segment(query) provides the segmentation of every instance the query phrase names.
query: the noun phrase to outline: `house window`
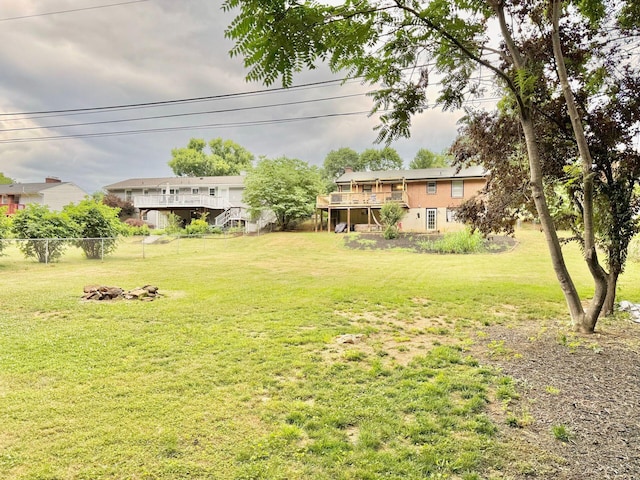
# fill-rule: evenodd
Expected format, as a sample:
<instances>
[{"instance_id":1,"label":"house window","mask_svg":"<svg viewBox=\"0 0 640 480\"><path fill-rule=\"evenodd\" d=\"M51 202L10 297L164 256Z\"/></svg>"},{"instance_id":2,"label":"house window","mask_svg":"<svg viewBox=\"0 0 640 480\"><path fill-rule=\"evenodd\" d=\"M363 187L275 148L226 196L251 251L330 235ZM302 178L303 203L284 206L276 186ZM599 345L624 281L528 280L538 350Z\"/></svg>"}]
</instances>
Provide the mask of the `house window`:
<instances>
[{"instance_id":1,"label":"house window","mask_svg":"<svg viewBox=\"0 0 640 480\"><path fill-rule=\"evenodd\" d=\"M212 196L216 196L217 194L217 188L215 187L211 187L213 188L209 188L209 195Z\"/></svg>"},{"instance_id":2,"label":"house window","mask_svg":"<svg viewBox=\"0 0 640 480\"><path fill-rule=\"evenodd\" d=\"M457 222L456 215L456 209L448 208L446 210L446 221L449 223L453 222Z\"/></svg>"},{"instance_id":3,"label":"house window","mask_svg":"<svg viewBox=\"0 0 640 480\"><path fill-rule=\"evenodd\" d=\"M451 197L454 198L462 198L464 195L464 185L463 180L452 180L451 185Z\"/></svg>"},{"instance_id":4,"label":"house window","mask_svg":"<svg viewBox=\"0 0 640 480\"><path fill-rule=\"evenodd\" d=\"M427 194L436 194L437 189L435 181L431 181L427 182Z\"/></svg>"},{"instance_id":5,"label":"house window","mask_svg":"<svg viewBox=\"0 0 640 480\"><path fill-rule=\"evenodd\" d=\"M429 208L430 209L426 209L426 229L429 230L436 230L437 224L436 225L437 213L437 209L433 209Z\"/></svg>"},{"instance_id":6,"label":"house window","mask_svg":"<svg viewBox=\"0 0 640 480\"><path fill-rule=\"evenodd\" d=\"M147 189L143 189L142 191L142 195L145 196L149 194L149 190Z\"/></svg>"},{"instance_id":7,"label":"house window","mask_svg":"<svg viewBox=\"0 0 640 480\"><path fill-rule=\"evenodd\" d=\"M372 191L372 185L370 184L366 184L362 186L363 192L367 193L371 193Z\"/></svg>"},{"instance_id":8,"label":"house window","mask_svg":"<svg viewBox=\"0 0 640 480\"><path fill-rule=\"evenodd\" d=\"M197 188L191 188L191 194L195 195L199 194L199 188L195 187Z\"/></svg>"},{"instance_id":9,"label":"house window","mask_svg":"<svg viewBox=\"0 0 640 480\"><path fill-rule=\"evenodd\" d=\"M404 185L402 184L393 184L392 187L392 191L404 191Z\"/></svg>"},{"instance_id":10,"label":"house window","mask_svg":"<svg viewBox=\"0 0 640 480\"><path fill-rule=\"evenodd\" d=\"M125 190L125 201L126 201L130 202L132 199L132 191L130 190Z\"/></svg>"}]
</instances>

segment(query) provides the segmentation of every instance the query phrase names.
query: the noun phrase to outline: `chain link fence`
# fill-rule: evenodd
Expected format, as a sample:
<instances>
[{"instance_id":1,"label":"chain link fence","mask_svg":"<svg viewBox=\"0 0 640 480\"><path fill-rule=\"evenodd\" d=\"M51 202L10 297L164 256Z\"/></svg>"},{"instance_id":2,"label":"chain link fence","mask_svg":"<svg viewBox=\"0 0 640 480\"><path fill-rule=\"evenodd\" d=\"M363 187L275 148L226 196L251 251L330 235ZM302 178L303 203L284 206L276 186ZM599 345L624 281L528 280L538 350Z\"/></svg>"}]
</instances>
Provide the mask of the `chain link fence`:
<instances>
[{"instance_id":1,"label":"chain link fence","mask_svg":"<svg viewBox=\"0 0 640 480\"><path fill-rule=\"evenodd\" d=\"M235 232L231 233L200 235L159 235L124 237L78 238L0 239L0 255L15 259L35 260L45 264L61 261L68 257L74 258L81 257L91 260L104 260L109 257L130 258L144 258L184 253L196 253L200 251L223 248L227 241L247 234Z\"/></svg>"}]
</instances>

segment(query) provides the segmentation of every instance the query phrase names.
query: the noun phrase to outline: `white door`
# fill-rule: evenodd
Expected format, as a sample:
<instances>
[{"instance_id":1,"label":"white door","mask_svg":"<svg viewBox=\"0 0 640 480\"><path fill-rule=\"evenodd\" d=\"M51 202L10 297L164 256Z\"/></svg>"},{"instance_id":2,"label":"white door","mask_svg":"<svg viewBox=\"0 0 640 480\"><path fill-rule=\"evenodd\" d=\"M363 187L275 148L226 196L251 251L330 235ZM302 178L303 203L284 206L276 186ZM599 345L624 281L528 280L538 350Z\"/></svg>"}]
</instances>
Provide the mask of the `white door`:
<instances>
[{"instance_id":1,"label":"white door","mask_svg":"<svg viewBox=\"0 0 640 480\"><path fill-rule=\"evenodd\" d=\"M436 230L437 209L426 209L426 230L428 231L432 230Z\"/></svg>"}]
</instances>

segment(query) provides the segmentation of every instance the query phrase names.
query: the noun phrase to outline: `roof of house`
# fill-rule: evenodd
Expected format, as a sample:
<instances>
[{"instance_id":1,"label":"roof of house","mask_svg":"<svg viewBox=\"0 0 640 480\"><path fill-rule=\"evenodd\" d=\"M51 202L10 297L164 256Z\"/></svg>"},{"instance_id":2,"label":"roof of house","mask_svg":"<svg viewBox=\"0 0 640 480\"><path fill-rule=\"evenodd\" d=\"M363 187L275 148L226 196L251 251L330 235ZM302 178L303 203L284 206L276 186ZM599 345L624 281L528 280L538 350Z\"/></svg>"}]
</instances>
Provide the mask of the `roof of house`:
<instances>
[{"instance_id":1,"label":"roof of house","mask_svg":"<svg viewBox=\"0 0 640 480\"><path fill-rule=\"evenodd\" d=\"M193 177L169 177L147 178L133 178L105 186L104 189L109 190L137 188L144 188L180 186L203 186L216 185L243 186L245 176L239 175L237 176L215 176Z\"/></svg>"},{"instance_id":2,"label":"roof of house","mask_svg":"<svg viewBox=\"0 0 640 480\"><path fill-rule=\"evenodd\" d=\"M410 181L431 180L444 179L485 178L489 173L481 166L476 166L459 170L455 167L420 169L399 170L347 172L340 176L335 183L366 182L403 180Z\"/></svg>"},{"instance_id":3,"label":"roof of house","mask_svg":"<svg viewBox=\"0 0 640 480\"><path fill-rule=\"evenodd\" d=\"M48 183L42 182L40 183L22 183L4 184L0 184L0 194L6 194L10 195L15 194L38 194L44 190L60 186L61 185L68 185L72 183L68 182L56 182Z\"/></svg>"}]
</instances>

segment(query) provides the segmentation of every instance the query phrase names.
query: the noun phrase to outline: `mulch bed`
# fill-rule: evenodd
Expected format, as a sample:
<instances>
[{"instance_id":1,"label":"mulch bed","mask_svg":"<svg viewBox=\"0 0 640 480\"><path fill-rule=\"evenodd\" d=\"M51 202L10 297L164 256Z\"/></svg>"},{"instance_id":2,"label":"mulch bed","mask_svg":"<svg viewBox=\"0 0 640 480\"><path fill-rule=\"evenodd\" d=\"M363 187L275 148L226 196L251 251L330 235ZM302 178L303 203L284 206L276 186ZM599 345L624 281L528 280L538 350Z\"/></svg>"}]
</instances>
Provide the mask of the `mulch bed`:
<instances>
[{"instance_id":1,"label":"mulch bed","mask_svg":"<svg viewBox=\"0 0 640 480\"><path fill-rule=\"evenodd\" d=\"M484 330L488 335L477 342L483 347L473 354L480 357L483 363L499 367L504 374L514 378L520 397L512 408L530 413L531 423L520 428L506 425L504 408L495 412L502 436L512 448L513 460L508 467L508 478L601 479L640 479L640 325L620 319L601 328L601 332L591 335L567 336L567 326L557 325L544 329L538 324L519 325L510 327L498 326L489 327ZM566 426L571 435L567 442L555 438L551 428L558 425ZM502 354L496 354L496 341Z\"/></svg>"}]
</instances>

